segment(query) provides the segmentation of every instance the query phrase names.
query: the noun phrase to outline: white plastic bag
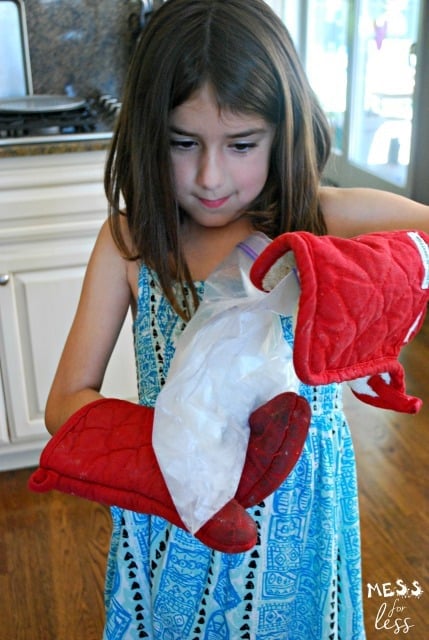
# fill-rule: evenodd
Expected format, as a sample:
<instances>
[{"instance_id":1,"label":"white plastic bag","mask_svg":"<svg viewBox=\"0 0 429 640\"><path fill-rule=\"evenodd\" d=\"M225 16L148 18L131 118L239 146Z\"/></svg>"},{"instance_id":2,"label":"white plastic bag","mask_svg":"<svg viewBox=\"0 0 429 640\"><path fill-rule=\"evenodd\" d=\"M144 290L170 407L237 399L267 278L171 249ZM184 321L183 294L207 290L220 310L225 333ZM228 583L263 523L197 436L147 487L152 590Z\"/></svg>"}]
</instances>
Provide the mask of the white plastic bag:
<instances>
[{"instance_id":1,"label":"white plastic bag","mask_svg":"<svg viewBox=\"0 0 429 640\"><path fill-rule=\"evenodd\" d=\"M156 402L153 435L153 444L160 467L177 509L185 525L193 534L235 495L242 472L249 435L248 419L253 410L281 392L298 390L298 381L292 364L292 350L283 337L279 314L294 315L299 295L299 287L294 273L289 274L269 295L258 290L250 282L248 275L253 260L270 241L266 236L257 232L239 245L228 258L206 281L203 300L179 340L166 382Z\"/></svg>"}]
</instances>

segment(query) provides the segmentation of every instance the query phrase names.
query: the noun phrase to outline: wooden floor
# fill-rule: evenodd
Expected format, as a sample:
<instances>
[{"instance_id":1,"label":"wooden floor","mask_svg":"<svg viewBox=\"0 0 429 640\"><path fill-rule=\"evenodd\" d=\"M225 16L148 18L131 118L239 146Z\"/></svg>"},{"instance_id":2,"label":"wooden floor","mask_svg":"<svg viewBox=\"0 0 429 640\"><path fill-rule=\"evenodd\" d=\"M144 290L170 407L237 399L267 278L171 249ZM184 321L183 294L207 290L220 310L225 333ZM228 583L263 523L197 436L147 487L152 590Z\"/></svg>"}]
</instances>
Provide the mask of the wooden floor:
<instances>
[{"instance_id":1,"label":"wooden floor","mask_svg":"<svg viewBox=\"0 0 429 640\"><path fill-rule=\"evenodd\" d=\"M406 368L408 390L426 401L418 416L406 416L372 409L346 394L346 404L357 452L361 504L364 599L368 640L384 640L405 637L414 640L426 640L429 636L429 491L428 480L429 452L429 325L428 321L418 338L404 350L402 360ZM110 535L110 518L107 509L95 504L60 494L34 495L25 490L30 470L0 473L0 640L100 640L103 624L103 586L106 554ZM403 592L403 582L410 586L409 597L405 599L393 594L397 590ZM420 586L424 592L419 599L416 595Z\"/></svg>"},{"instance_id":2,"label":"wooden floor","mask_svg":"<svg viewBox=\"0 0 429 640\"><path fill-rule=\"evenodd\" d=\"M368 640L381 640L405 637L414 640L425 640L429 638L429 484L428 480L429 458L429 318L418 337L402 351L401 359L406 371L407 391L424 400L423 409L414 416L366 408L354 399L346 403L355 445L359 475L362 541L364 598ZM398 598L395 605L395 596L391 595L395 588L402 591L395 583L399 578L411 588L408 598ZM373 587L378 584L382 594L384 582L386 598L371 589L372 596L368 597L368 582ZM395 635L393 628L395 619L409 619ZM425 592L419 597L415 596L420 587ZM408 623L414 626L406 633Z\"/></svg>"}]
</instances>

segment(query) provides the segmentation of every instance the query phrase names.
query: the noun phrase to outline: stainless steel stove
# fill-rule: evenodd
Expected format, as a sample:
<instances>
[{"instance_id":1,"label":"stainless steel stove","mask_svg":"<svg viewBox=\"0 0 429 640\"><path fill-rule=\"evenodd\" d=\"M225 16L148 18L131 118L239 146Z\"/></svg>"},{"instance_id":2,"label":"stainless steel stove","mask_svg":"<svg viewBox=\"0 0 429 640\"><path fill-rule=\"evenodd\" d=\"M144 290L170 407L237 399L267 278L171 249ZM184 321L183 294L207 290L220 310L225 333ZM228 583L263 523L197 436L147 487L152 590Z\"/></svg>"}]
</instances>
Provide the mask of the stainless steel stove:
<instances>
[{"instance_id":1,"label":"stainless steel stove","mask_svg":"<svg viewBox=\"0 0 429 640\"><path fill-rule=\"evenodd\" d=\"M109 95L96 95L96 89L91 90L92 96L77 96L72 85L64 87L64 95L34 95L29 50L24 0L0 0L0 44L8 43L7 55L2 58L0 78L0 147L43 143L109 139L112 135L116 118L121 106L119 99Z\"/></svg>"},{"instance_id":2,"label":"stainless steel stove","mask_svg":"<svg viewBox=\"0 0 429 640\"><path fill-rule=\"evenodd\" d=\"M33 95L21 98L0 100L0 146L36 144L56 142L102 140L111 138L116 118L122 104L115 98L108 95L83 100L61 96L37 96Z\"/></svg>"}]
</instances>

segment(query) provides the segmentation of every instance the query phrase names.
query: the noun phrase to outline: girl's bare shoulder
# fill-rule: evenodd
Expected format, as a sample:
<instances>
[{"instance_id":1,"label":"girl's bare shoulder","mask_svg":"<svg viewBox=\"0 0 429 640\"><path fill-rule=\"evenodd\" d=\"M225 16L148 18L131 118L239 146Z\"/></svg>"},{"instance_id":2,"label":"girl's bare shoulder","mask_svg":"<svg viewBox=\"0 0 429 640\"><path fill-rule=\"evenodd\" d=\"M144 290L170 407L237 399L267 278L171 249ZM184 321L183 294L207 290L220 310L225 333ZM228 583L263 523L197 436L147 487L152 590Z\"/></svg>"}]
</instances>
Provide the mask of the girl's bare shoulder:
<instances>
[{"instance_id":1,"label":"girl's bare shoulder","mask_svg":"<svg viewBox=\"0 0 429 640\"><path fill-rule=\"evenodd\" d=\"M105 220L100 230L96 241L92 258L96 265L106 276L119 284L118 280L125 281L128 285L132 293L132 297L136 299L137 293L138 261L132 260L125 256L116 242L114 238L109 220ZM120 220L121 232L122 238L130 255L133 253L133 245L125 217L121 216Z\"/></svg>"},{"instance_id":2,"label":"girl's bare shoulder","mask_svg":"<svg viewBox=\"0 0 429 640\"><path fill-rule=\"evenodd\" d=\"M379 231L390 231L398 229L418 229L429 233L429 207L397 194L380 190L365 188L348 188L322 187L319 194L321 206L329 234L344 237L351 237L361 234Z\"/></svg>"}]
</instances>

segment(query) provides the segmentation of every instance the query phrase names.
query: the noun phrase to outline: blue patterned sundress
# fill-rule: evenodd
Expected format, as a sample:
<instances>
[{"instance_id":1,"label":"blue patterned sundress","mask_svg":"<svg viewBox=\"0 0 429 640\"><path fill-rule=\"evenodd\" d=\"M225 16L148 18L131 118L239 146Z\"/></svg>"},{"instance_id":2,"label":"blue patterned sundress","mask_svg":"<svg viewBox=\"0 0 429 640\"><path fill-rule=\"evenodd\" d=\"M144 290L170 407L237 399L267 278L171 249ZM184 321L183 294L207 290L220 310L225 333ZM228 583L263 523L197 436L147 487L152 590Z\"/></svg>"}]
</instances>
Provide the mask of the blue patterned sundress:
<instances>
[{"instance_id":1,"label":"blue patterned sundress","mask_svg":"<svg viewBox=\"0 0 429 640\"><path fill-rule=\"evenodd\" d=\"M189 534L162 519L112 507L113 531L107 567L105 595L106 613L104 640L136 640L143 638L154 640L364 640L359 522L355 459L349 429L343 415L340 385L309 387L302 385L300 393L306 397L312 407L312 422L303 452L292 473L275 493L249 511L257 522L260 538L257 546L244 554L225 554L209 549ZM153 407L165 378L184 324L164 297L152 272L143 265L139 273L139 291L134 333L139 393L139 402ZM285 338L291 343L293 339L291 318L283 318ZM204 290L200 282L199 295Z\"/></svg>"}]
</instances>

